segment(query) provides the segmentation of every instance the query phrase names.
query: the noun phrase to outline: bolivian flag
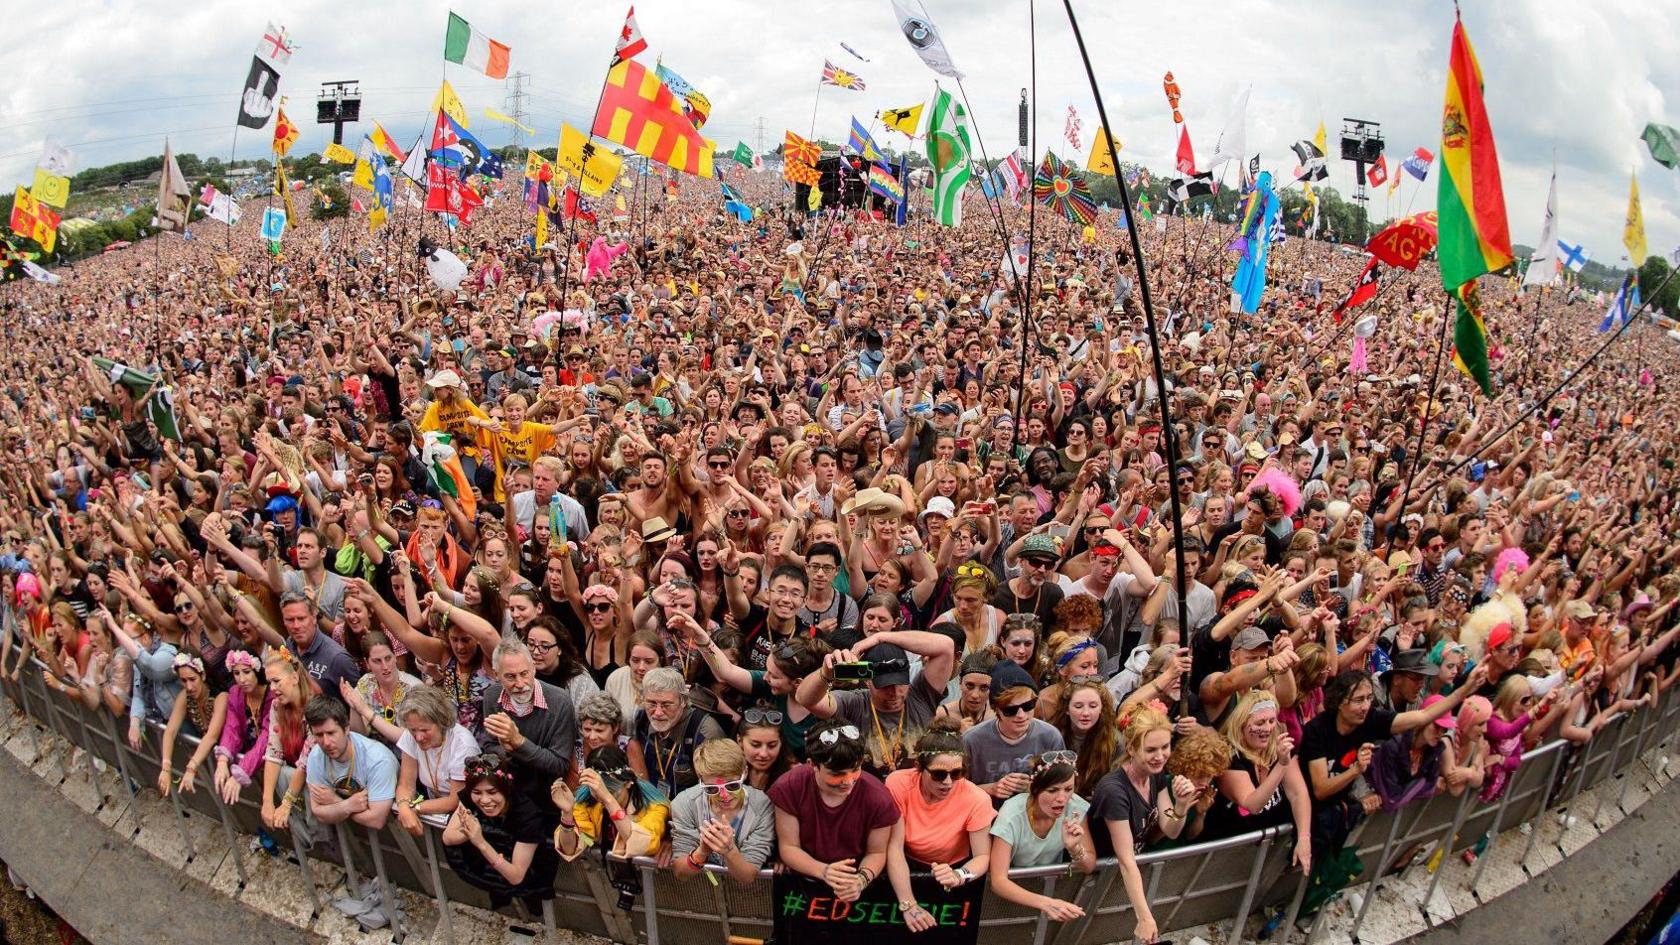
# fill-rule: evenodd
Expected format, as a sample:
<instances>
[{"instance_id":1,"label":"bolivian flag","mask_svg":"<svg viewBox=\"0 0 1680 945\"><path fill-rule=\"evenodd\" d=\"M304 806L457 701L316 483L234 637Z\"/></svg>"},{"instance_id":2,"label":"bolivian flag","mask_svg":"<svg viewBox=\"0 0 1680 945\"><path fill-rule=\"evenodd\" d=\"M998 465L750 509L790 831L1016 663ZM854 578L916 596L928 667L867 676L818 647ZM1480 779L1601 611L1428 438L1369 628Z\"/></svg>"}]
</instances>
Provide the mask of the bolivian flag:
<instances>
[{"instance_id":1,"label":"bolivian flag","mask_svg":"<svg viewBox=\"0 0 1680 945\"><path fill-rule=\"evenodd\" d=\"M1455 20L1442 121L1441 172L1438 178L1438 253L1444 289L1452 293L1466 282L1511 264L1513 256L1493 132L1482 98L1483 83L1477 60L1461 21Z\"/></svg>"}]
</instances>

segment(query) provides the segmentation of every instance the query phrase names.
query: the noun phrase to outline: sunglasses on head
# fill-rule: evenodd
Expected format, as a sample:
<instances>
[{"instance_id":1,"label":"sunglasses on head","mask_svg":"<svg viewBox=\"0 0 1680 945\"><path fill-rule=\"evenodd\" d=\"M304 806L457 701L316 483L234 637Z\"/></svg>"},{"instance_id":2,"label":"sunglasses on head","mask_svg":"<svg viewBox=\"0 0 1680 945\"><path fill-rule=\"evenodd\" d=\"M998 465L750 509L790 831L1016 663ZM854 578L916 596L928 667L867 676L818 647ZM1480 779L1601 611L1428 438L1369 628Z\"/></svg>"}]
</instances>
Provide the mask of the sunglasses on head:
<instances>
[{"instance_id":1,"label":"sunglasses on head","mask_svg":"<svg viewBox=\"0 0 1680 945\"><path fill-rule=\"evenodd\" d=\"M1035 765L1035 770L1058 764L1075 764L1078 755L1075 751L1063 749L1046 752L1040 755Z\"/></svg>"},{"instance_id":2,"label":"sunglasses on head","mask_svg":"<svg viewBox=\"0 0 1680 945\"><path fill-rule=\"evenodd\" d=\"M755 708L746 709L742 714L742 718L746 723L755 725L762 724L779 726L784 721L784 715L780 710Z\"/></svg>"},{"instance_id":3,"label":"sunglasses on head","mask_svg":"<svg viewBox=\"0 0 1680 945\"><path fill-rule=\"evenodd\" d=\"M860 739L860 731L854 726L848 724L823 731L816 737L819 743L826 746L832 746L843 738L849 741L854 741Z\"/></svg>"}]
</instances>

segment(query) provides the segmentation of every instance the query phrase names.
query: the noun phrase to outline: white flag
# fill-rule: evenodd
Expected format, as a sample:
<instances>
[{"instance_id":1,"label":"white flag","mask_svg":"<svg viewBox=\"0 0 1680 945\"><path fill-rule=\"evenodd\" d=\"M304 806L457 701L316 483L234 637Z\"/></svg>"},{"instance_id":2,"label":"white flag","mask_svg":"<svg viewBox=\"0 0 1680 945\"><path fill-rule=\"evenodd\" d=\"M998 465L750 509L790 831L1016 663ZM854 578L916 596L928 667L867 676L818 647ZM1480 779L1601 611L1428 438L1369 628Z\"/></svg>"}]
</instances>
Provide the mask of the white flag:
<instances>
[{"instance_id":1,"label":"white flag","mask_svg":"<svg viewBox=\"0 0 1680 945\"><path fill-rule=\"evenodd\" d=\"M1559 280L1558 263L1556 204L1557 196L1555 168L1551 180L1540 240L1522 281L1523 286L1542 286L1556 284Z\"/></svg>"},{"instance_id":2,"label":"white flag","mask_svg":"<svg viewBox=\"0 0 1680 945\"><path fill-rule=\"evenodd\" d=\"M1245 173L1243 162L1246 149L1245 117L1250 88L1245 88L1238 96L1233 106L1233 110L1215 145L1212 155L1204 171L1218 170L1223 163L1232 160L1239 161L1239 173Z\"/></svg>"},{"instance_id":3,"label":"white flag","mask_svg":"<svg viewBox=\"0 0 1680 945\"><path fill-rule=\"evenodd\" d=\"M49 139L44 143L42 155L38 161L37 166L56 176L69 177L73 171L73 159L68 149Z\"/></svg>"},{"instance_id":4,"label":"white flag","mask_svg":"<svg viewBox=\"0 0 1680 945\"><path fill-rule=\"evenodd\" d=\"M279 26L270 21L254 53L275 68L288 64L295 47L284 27Z\"/></svg>"},{"instance_id":5,"label":"white flag","mask_svg":"<svg viewBox=\"0 0 1680 945\"><path fill-rule=\"evenodd\" d=\"M207 184L201 190L199 202L206 217L233 226L237 224L241 215L241 208L231 195L219 192L213 187Z\"/></svg>"},{"instance_id":6,"label":"white flag","mask_svg":"<svg viewBox=\"0 0 1680 945\"><path fill-rule=\"evenodd\" d=\"M417 183L425 184L427 180L427 150L423 145L426 141L426 135L423 131L408 152L406 158L400 167L399 172L404 176Z\"/></svg>"},{"instance_id":7,"label":"white flag","mask_svg":"<svg viewBox=\"0 0 1680 945\"><path fill-rule=\"evenodd\" d=\"M57 285L63 281L61 277L43 268L32 261L24 260L21 265L27 276L36 281L51 285Z\"/></svg>"},{"instance_id":8,"label":"white flag","mask_svg":"<svg viewBox=\"0 0 1680 945\"><path fill-rule=\"evenodd\" d=\"M937 29L927 17L912 12L902 0L891 0L900 31L925 64L936 73L960 80L965 77L955 67L944 45Z\"/></svg>"}]
</instances>

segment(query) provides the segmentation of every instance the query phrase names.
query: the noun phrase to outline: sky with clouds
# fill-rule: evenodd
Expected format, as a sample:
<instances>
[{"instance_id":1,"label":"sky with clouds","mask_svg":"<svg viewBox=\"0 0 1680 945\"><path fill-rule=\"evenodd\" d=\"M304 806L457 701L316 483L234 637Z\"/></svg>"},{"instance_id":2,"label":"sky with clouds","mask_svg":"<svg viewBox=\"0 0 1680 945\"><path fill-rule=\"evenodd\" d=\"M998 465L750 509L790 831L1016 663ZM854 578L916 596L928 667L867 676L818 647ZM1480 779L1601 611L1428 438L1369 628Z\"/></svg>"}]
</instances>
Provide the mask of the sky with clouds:
<instances>
[{"instance_id":1,"label":"sky with clouds","mask_svg":"<svg viewBox=\"0 0 1680 945\"><path fill-rule=\"evenodd\" d=\"M447 75L470 108L473 129L493 145L510 141L511 128L481 118L485 107L506 110L507 85L441 60L445 22L450 8L511 49L512 70L529 73L527 111L539 146L553 146L561 121L587 126L624 9L620 4L303 0L258 4L216 0L70 0L30 7L30 38L0 50L0 183L26 182L45 138L71 146L80 168L158 154L167 133L177 151L226 156L234 144L233 120L252 51L269 20L286 25L299 49L281 78L295 120L309 122L320 82L356 78L364 88L363 123L347 133L347 144L379 119L405 145L417 136L439 79ZM1448 0L1381 5L1363 0L1179 0L1169 6L1074 0L1124 159L1169 171L1177 138L1160 82L1170 68L1183 92L1181 104L1199 158L1206 159L1242 87L1252 86L1246 140L1264 166L1287 171L1295 162L1287 147L1325 122L1333 145L1345 115L1381 122L1392 162L1421 146L1436 150L1453 12ZM1595 259L1616 265L1630 172L1638 168L1650 250L1667 253L1680 239L1680 174L1652 162L1638 136L1647 120L1679 125L1680 7L1623 0L1466 2L1465 20L1482 65L1514 241L1536 242L1555 154L1561 236L1585 243ZM818 135L843 141L850 117L927 99L936 79L898 34L888 0L711 0L637 0L636 14L650 51L710 96L715 109L704 132L724 147L756 142L760 116L770 148L789 129ZM1036 47L1037 149L1073 154L1062 133L1069 104L1085 122L1081 143L1088 152L1099 121L1062 3L1042 0L1031 17L1028 0L923 0L960 70L985 149L994 157L1015 145L1019 91L1031 85ZM1434 174L1421 188L1408 178L1393 205L1385 187L1373 191L1372 216L1433 207ZM869 85L864 93L816 86L824 58L857 71ZM241 131L237 155L261 156L269 133ZM1353 165L1336 161L1330 183L1346 195L1352 190ZM307 125L298 147L315 151L328 139L329 128ZM881 132L889 147L903 146L901 134ZM840 47L842 41L871 60L861 63Z\"/></svg>"}]
</instances>

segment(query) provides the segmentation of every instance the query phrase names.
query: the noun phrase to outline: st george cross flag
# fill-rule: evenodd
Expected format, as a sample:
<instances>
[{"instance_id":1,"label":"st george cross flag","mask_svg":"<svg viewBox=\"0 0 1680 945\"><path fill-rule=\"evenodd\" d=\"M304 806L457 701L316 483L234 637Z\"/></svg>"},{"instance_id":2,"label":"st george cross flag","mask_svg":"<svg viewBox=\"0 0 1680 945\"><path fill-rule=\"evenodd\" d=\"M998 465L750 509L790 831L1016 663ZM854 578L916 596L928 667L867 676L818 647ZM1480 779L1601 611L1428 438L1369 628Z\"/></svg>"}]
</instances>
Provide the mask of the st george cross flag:
<instances>
[{"instance_id":1,"label":"st george cross flag","mask_svg":"<svg viewBox=\"0 0 1680 945\"><path fill-rule=\"evenodd\" d=\"M494 40L481 31L474 28L463 18L450 11L448 18L444 56L446 61L466 66L493 78L501 79L507 76L510 47Z\"/></svg>"},{"instance_id":2,"label":"st george cross flag","mask_svg":"<svg viewBox=\"0 0 1680 945\"><path fill-rule=\"evenodd\" d=\"M640 31L634 16L633 4L628 10L620 35L615 43L614 65L632 59L647 48L647 43Z\"/></svg>"},{"instance_id":3,"label":"st george cross flag","mask_svg":"<svg viewBox=\"0 0 1680 945\"><path fill-rule=\"evenodd\" d=\"M821 84L830 85L855 91L863 91L867 88L864 81L856 74L834 65L831 61L826 60L822 71Z\"/></svg>"},{"instance_id":4,"label":"st george cross flag","mask_svg":"<svg viewBox=\"0 0 1680 945\"><path fill-rule=\"evenodd\" d=\"M269 22L255 52L256 55L275 68L288 64L295 47L285 28Z\"/></svg>"},{"instance_id":5,"label":"st george cross flag","mask_svg":"<svg viewBox=\"0 0 1680 945\"><path fill-rule=\"evenodd\" d=\"M258 129L265 127L276 106L275 97L278 90L279 72L260 58L254 55L241 97L237 123L247 128Z\"/></svg>"}]
</instances>

